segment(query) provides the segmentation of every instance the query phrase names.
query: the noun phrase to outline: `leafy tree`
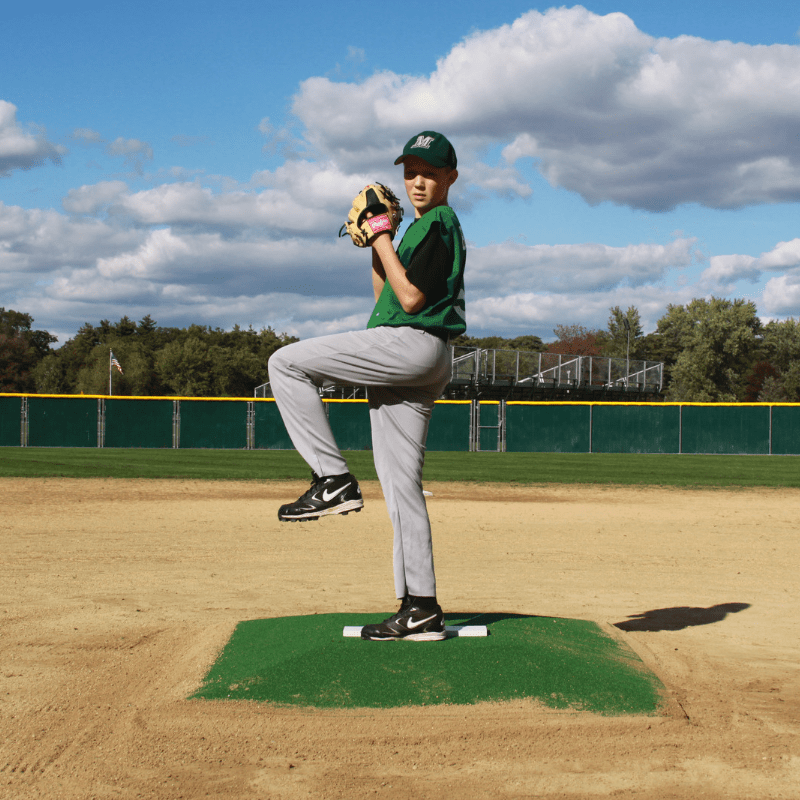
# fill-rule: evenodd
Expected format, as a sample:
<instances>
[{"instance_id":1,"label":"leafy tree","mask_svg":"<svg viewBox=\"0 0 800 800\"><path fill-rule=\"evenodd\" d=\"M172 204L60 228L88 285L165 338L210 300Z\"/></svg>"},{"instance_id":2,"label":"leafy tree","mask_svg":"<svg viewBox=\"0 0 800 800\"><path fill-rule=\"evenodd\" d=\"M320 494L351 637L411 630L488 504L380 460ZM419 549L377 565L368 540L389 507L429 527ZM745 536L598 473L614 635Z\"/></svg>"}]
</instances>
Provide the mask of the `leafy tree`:
<instances>
[{"instance_id":1,"label":"leafy tree","mask_svg":"<svg viewBox=\"0 0 800 800\"><path fill-rule=\"evenodd\" d=\"M117 339L136 335L138 331L136 323L129 319L126 314L118 323L110 327Z\"/></svg>"},{"instance_id":2,"label":"leafy tree","mask_svg":"<svg viewBox=\"0 0 800 800\"><path fill-rule=\"evenodd\" d=\"M780 375L769 361L757 361L751 369L746 379L744 400L747 402L756 402L763 399L761 396L767 381L771 381L766 391L770 400L779 399L775 396L780 390L780 383L775 384Z\"/></svg>"},{"instance_id":3,"label":"leafy tree","mask_svg":"<svg viewBox=\"0 0 800 800\"><path fill-rule=\"evenodd\" d=\"M554 330L557 340L546 347L547 351L551 353L590 356L598 356L602 355L607 338L607 334L600 330L590 330L581 325L574 324L572 325L557 325Z\"/></svg>"},{"instance_id":4,"label":"leafy tree","mask_svg":"<svg viewBox=\"0 0 800 800\"><path fill-rule=\"evenodd\" d=\"M610 315L608 321L608 332L604 347L604 355L617 358L625 358L629 356L633 359L643 358L643 343L642 338L643 332L639 312L635 306L629 306L626 312L622 311L619 306L615 306L610 309Z\"/></svg>"},{"instance_id":5,"label":"leafy tree","mask_svg":"<svg viewBox=\"0 0 800 800\"><path fill-rule=\"evenodd\" d=\"M137 335L146 337L157 329L157 325L150 315L148 314L139 321L137 329Z\"/></svg>"},{"instance_id":6,"label":"leafy tree","mask_svg":"<svg viewBox=\"0 0 800 800\"><path fill-rule=\"evenodd\" d=\"M233 349L231 352L219 347L214 349L215 370L214 393L217 396L243 397L252 395L255 387L267 381L266 364L257 354L243 349Z\"/></svg>"},{"instance_id":7,"label":"leafy tree","mask_svg":"<svg viewBox=\"0 0 800 800\"><path fill-rule=\"evenodd\" d=\"M0 392L30 392L35 388L34 369L50 352L50 344L58 340L48 332L33 329L33 319L31 315L0 307Z\"/></svg>"},{"instance_id":8,"label":"leafy tree","mask_svg":"<svg viewBox=\"0 0 800 800\"><path fill-rule=\"evenodd\" d=\"M155 365L157 374L165 386L169 388L172 394L184 396L214 396L214 353L208 343L195 334L184 341L173 341L158 352Z\"/></svg>"},{"instance_id":9,"label":"leafy tree","mask_svg":"<svg viewBox=\"0 0 800 800\"><path fill-rule=\"evenodd\" d=\"M0 392L24 392L32 385L31 369L34 359L32 350L21 336L9 336L0 332Z\"/></svg>"},{"instance_id":10,"label":"leafy tree","mask_svg":"<svg viewBox=\"0 0 800 800\"><path fill-rule=\"evenodd\" d=\"M525 335L509 339L498 336L480 337L471 337L462 335L453 339L452 344L459 346L483 349L517 350L531 352L540 352L544 350L544 346L540 337L533 335Z\"/></svg>"},{"instance_id":11,"label":"leafy tree","mask_svg":"<svg viewBox=\"0 0 800 800\"><path fill-rule=\"evenodd\" d=\"M73 386L69 383L66 371L66 362L57 352L53 352L41 360L36 366L32 374L34 385L33 391L43 394L66 394L73 392Z\"/></svg>"},{"instance_id":12,"label":"leafy tree","mask_svg":"<svg viewBox=\"0 0 800 800\"><path fill-rule=\"evenodd\" d=\"M115 323L103 319L96 327L87 322L58 351L52 351L41 360L34 371L35 388L38 392L104 394L108 393L109 355L110 349L124 368L124 374L113 371L113 391L114 395L151 396L178 394L189 396L251 396L255 387L267 381L267 361L274 351L297 338L279 334L269 327L258 330L235 327L230 331L194 324L185 329L161 327L148 315L137 323L126 316Z\"/></svg>"},{"instance_id":13,"label":"leafy tree","mask_svg":"<svg viewBox=\"0 0 800 800\"><path fill-rule=\"evenodd\" d=\"M508 341L508 349L530 352L543 352L545 348L543 343L540 337L533 335L524 335L512 339Z\"/></svg>"},{"instance_id":14,"label":"leafy tree","mask_svg":"<svg viewBox=\"0 0 800 800\"><path fill-rule=\"evenodd\" d=\"M111 369L113 395L148 396L163 394L162 388L153 371L151 355L129 340L110 338L105 342L95 346L78 372L73 391L88 394L108 394L109 384L110 351L112 351L123 370L121 374L115 367Z\"/></svg>"},{"instance_id":15,"label":"leafy tree","mask_svg":"<svg viewBox=\"0 0 800 800\"><path fill-rule=\"evenodd\" d=\"M773 372L765 378L758 399L764 401L800 401L800 320L790 318L782 321L771 321L763 329L762 350L769 360Z\"/></svg>"},{"instance_id":16,"label":"leafy tree","mask_svg":"<svg viewBox=\"0 0 800 800\"><path fill-rule=\"evenodd\" d=\"M754 303L739 299L732 301L713 297L709 300L695 299L685 306L668 305L667 313L658 321L658 333L662 340L664 352L677 352L667 394L668 399L690 401L737 401L745 395L746 378L754 360L759 345L758 336L761 327Z\"/></svg>"}]
</instances>

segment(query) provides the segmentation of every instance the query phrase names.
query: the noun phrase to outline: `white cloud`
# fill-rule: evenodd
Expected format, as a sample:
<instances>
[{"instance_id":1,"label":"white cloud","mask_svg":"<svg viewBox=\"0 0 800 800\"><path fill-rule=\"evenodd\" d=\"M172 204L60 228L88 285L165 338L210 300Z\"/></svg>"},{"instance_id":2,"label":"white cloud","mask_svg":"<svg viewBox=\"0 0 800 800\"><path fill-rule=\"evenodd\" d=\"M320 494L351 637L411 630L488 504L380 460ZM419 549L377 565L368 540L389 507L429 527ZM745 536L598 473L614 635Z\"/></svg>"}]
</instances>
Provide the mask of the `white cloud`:
<instances>
[{"instance_id":1,"label":"white cloud","mask_svg":"<svg viewBox=\"0 0 800 800\"><path fill-rule=\"evenodd\" d=\"M759 306L765 315L774 317L791 315L800 318L800 238L778 243L775 248L754 259L752 269L758 271L758 278L765 273L781 270L783 274L772 277L766 281Z\"/></svg>"},{"instance_id":2,"label":"white cloud","mask_svg":"<svg viewBox=\"0 0 800 800\"><path fill-rule=\"evenodd\" d=\"M92 185L85 185L69 191L67 195L62 201L62 205L67 212L78 214L91 214L119 199L127 190L127 184L121 181L105 181Z\"/></svg>"},{"instance_id":3,"label":"white cloud","mask_svg":"<svg viewBox=\"0 0 800 800\"><path fill-rule=\"evenodd\" d=\"M765 272L780 270L789 270L789 274L796 273L800 274L800 238L785 242L780 242L771 250L757 257L741 254L710 256L709 266L701 275L700 284L708 286L710 290L719 293L729 293L733 291L737 281L742 280L756 282L762 279ZM779 300L775 288L785 284L772 278L767 285L773 288L764 293L765 299L769 298L766 310L774 310L777 302L781 307L792 301Z\"/></svg>"},{"instance_id":4,"label":"white cloud","mask_svg":"<svg viewBox=\"0 0 800 800\"><path fill-rule=\"evenodd\" d=\"M304 232L313 235L334 235L338 218L333 212L319 207L310 192L305 205L284 190L270 189L259 192L237 190L216 194L198 182L165 184L120 198L113 210L128 214L140 225L200 226L205 228L234 230L257 229L265 231Z\"/></svg>"},{"instance_id":5,"label":"white cloud","mask_svg":"<svg viewBox=\"0 0 800 800\"><path fill-rule=\"evenodd\" d=\"M0 177L7 176L14 170L27 170L40 166L48 160L60 165L62 155L66 152L64 148L53 144L47 141L43 132L34 128L26 130L18 124L16 116L17 106L0 99Z\"/></svg>"},{"instance_id":6,"label":"white cloud","mask_svg":"<svg viewBox=\"0 0 800 800\"><path fill-rule=\"evenodd\" d=\"M302 234L308 237L326 239L334 238L346 218L352 199L365 184L383 177L367 174L346 174L333 163L314 163L306 161L291 161L272 171L262 171L255 174L246 188L238 185L217 193L199 181L168 183L134 193L116 190L125 185L115 180L70 191L64 202L65 210L81 214L108 204L112 214L127 216L138 225L188 227L276 239L284 235Z\"/></svg>"},{"instance_id":7,"label":"white cloud","mask_svg":"<svg viewBox=\"0 0 800 800\"><path fill-rule=\"evenodd\" d=\"M197 185L172 184L131 194L124 183L109 181L71 191L63 202L70 215L0 205L0 282L8 305L31 313L58 335L91 319L151 316L165 324L268 325L302 337L363 327L372 304L369 252L354 248L348 239L336 239L326 222L324 235L288 234L258 203L276 189L216 195ZM783 242L757 259L744 255L712 256L701 278L680 285L675 276L694 266L698 255L694 238L680 237L666 244L634 244L619 248L596 243L561 245L527 245L514 241L469 248L467 279L468 319L471 333L536 334L548 339L555 325L576 322L591 327L605 327L610 305L637 306L647 329L652 329L669 302L687 303L692 297L713 293L752 270L791 271L770 283L764 298L769 311L789 309L799 290L792 271L800 271L800 240ZM261 183L284 183L292 193L302 184L307 166L300 163L256 177ZM341 192L339 175L323 174L318 184L309 183L308 197L323 204ZM167 219L179 215L198 224L169 225ZM136 212L143 227L128 227L126 220ZM105 222L86 215L110 208Z\"/></svg>"},{"instance_id":8,"label":"white cloud","mask_svg":"<svg viewBox=\"0 0 800 800\"><path fill-rule=\"evenodd\" d=\"M152 148L148 143L135 139L127 139L119 137L105 147L108 155L118 157L123 157L126 163L140 173L142 172L144 162L149 161L153 159L153 152Z\"/></svg>"},{"instance_id":9,"label":"white cloud","mask_svg":"<svg viewBox=\"0 0 800 800\"><path fill-rule=\"evenodd\" d=\"M74 130L72 136L76 139L81 139L89 143L98 143L103 142L102 136L99 132L86 128L79 128Z\"/></svg>"},{"instance_id":10,"label":"white cloud","mask_svg":"<svg viewBox=\"0 0 800 800\"><path fill-rule=\"evenodd\" d=\"M365 51L361 48L355 46L349 45L347 49L347 60L353 62L357 63L361 63L365 61L366 56Z\"/></svg>"},{"instance_id":11,"label":"white cloud","mask_svg":"<svg viewBox=\"0 0 800 800\"><path fill-rule=\"evenodd\" d=\"M763 312L772 316L787 316L800 317L800 271L796 270L792 273L778 276L768 280L763 291L761 304Z\"/></svg>"},{"instance_id":12,"label":"white cloud","mask_svg":"<svg viewBox=\"0 0 800 800\"><path fill-rule=\"evenodd\" d=\"M755 281L761 277L761 270L758 265L759 259L752 256L741 254L734 255L728 255L710 256L709 261L709 266L703 273L703 279L709 283L721 286L731 286L741 279Z\"/></svg>"},{"instance_id":13,"label":"white cloud","mask_svg":"<svg viewBox=\"0 0 800 800\"><path fill-rule=\"evenodd\" d=\"M14 206L7 206L0 202L0 278L10 287L16 282L29 283L32 275L50 275L65 267L83 267L95 263L97 259L132 247L142 239L142 232L117 227L96 219L71 219L52 210L24 209Z\"/></svg>"},{"instance_id":14,"label":"white cloud","mask_svg":"<svg viewBox=\"0 0 800 800\"><path fill-rule=\"evenodd\" d=\"M754 46L694 38L656 39L639 31L627 16L617 13L600 17L580 7L528 12L510 25L474 34L453 48L430 76L410 76L381 71L358 83L338 83L317 76L302 83L292 110L305 123L307 140L315 149L350 170L365 163L386 163L413 131L432 127L446 131L454 139L461 156L477 155L481 147L502 146L507 166L529 156L550 183L581 194L589 203L608 201L650 210L664 210L692 201L716 208L732 208L754 203L800 200L800 46Z\"/></svg>"},{"instance_id":15,"label":"white cloud","mask_svg":"<svg viewBox=\"0 0 800 800\"><path fill-rule=\"evenodd\" d=\"M566 245L526 245L515 242L509 242L472 249L469 255L468 287L481 291L495 291L501 285L505 294L530 291L574 294L577 290L583 294L607 289L624 284L634 287L661 281L668 270L689 267L693 261L695 238L676 240L667 245L642 244L616 247L593 243Z\"/></svg>"},{"instance_id":16,"label":"white cloud","mask_svg":"<svg viewBox=\"0 0 800 800\"><path fill-rule=\"evenodd\" d=\"M759 258L759 262L763 269L767 270L774 269L796 268L800 267L800 238L796 238L790 241L778 243L774 249L764 254Z\"/></svg>"},{"instance_id":17,"label":"white cloud","mask_svg":"<svg viewBox=\"0 0 800 800\"><path fill-rule=\"evenodd\" d=\"M637 288L620 287L607 291L592 293L579 292L558 294L530 292L506 296L493 295L475 299L467 293L467 313L468 331L492 333L503 330L503 335L510 337L533 333L540 336L545 341L552 341L555 326L561 324L579 324L590 329L606 329L610 307L617 306L624 308L634 306L639 310L643 328L647 332L655 329L657 321L665 312L667 304L686 304L694 296L690 288L672 289L651 285Z\"/></svg>"}]
</instances>

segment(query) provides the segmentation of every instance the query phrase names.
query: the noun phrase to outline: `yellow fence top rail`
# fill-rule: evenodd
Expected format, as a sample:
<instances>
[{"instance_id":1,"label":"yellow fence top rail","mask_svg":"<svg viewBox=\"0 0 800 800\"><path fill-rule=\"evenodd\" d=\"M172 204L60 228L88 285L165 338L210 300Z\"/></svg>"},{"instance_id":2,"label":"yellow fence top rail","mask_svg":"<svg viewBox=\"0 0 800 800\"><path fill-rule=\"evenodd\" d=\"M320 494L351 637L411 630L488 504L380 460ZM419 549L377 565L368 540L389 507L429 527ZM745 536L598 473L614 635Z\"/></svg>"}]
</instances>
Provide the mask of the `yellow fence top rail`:
<instances>
[{"instance_id":1,"label":"yellow fence top rail","mask_svg":"<svg viewBox=\"0 0 800 800\"><path fill-rule=\"evenodd\" d=\"M800 407L799 402L705 402L683 401L600 401L556 400L522 401L508 400L505 405L512 406L646 406L659 407L663 406L696 407ZM68 394L41 394L29 393L0 393L0 397L71 399L136 400L152 401L157 400L211 402L275 402L275 398L232 397L149 396ZM324 403L368 403L367 399L349 399L323 398ZM444 400L436 400L436 404L471 404L471 400ZM482 405L497 405L502 401L496 400L478 400Z\"/></svg>"}]
</instances>

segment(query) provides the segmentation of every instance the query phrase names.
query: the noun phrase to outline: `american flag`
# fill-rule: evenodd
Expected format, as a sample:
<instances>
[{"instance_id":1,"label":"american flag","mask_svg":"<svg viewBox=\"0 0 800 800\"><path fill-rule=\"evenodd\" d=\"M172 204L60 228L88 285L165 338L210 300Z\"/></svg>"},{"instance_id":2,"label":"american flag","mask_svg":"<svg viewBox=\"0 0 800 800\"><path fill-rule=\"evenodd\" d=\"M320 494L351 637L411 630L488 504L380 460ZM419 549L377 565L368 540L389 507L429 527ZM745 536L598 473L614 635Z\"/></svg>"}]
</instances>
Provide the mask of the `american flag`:
<instances>
[{"instance_id":1,"label":"american flag","mask_svg":"<svg viewBox=\"0 0 800 800\"><path fill-rule=\"evenodd\" d=\"M117 359L114 356L112 351L111 356L111 365L116 367L121 374L124 374L121 366Z\"/></svg>"}]
</instances>

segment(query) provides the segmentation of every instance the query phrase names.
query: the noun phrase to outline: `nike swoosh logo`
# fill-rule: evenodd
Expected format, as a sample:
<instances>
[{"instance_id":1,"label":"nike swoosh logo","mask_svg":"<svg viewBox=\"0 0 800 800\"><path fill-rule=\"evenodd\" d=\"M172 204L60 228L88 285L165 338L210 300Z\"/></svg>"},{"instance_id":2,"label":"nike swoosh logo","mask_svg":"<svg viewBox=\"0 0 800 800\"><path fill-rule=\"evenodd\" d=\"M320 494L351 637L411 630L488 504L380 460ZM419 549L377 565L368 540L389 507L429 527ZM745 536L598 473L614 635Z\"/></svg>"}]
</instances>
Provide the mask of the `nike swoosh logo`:
<instances>
[{"instance_id":1,"label":"nike swoosh logo","mask_svg":"<svg viewBox=\"0 0 800 800\"><path fill-rule=\"evenodd\" d=\"M416 621L410 618L406 624L408 629L414 629L436 618L436 614L433 615L424 619Z\"/></svg>"},{"instance_id":2,"label":"nike swoosh logo","mask_svg":"<svg viewBox=\"0 0 800 800\"><path fill-rule=\"evenodd\" d=\"M352 484L350 482L344 486L329 494L327 489L323 490L322 497L323 502L328 502L342 492Z\"/></svg>"}]
</instances>

